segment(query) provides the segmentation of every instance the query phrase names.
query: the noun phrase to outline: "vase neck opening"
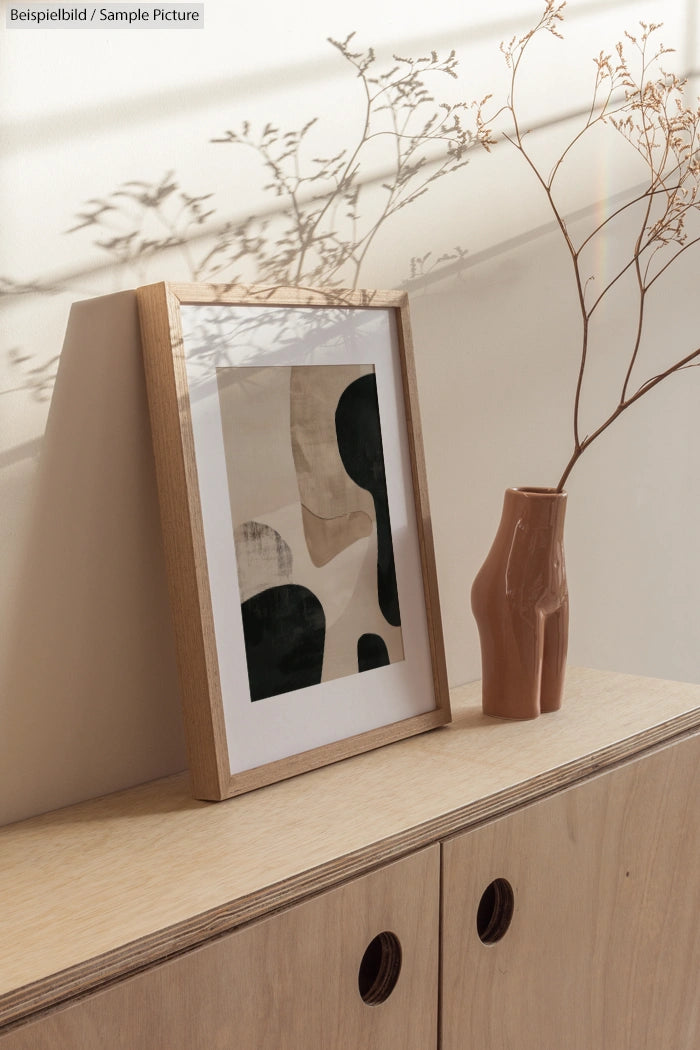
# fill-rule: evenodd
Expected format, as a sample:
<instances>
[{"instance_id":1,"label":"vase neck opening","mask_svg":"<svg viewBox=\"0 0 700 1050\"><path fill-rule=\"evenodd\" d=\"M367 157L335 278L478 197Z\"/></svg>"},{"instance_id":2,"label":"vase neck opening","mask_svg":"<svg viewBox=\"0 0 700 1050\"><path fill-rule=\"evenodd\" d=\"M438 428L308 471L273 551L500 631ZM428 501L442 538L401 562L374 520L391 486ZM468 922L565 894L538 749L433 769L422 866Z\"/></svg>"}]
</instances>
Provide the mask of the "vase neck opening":
<instances>
[{"instance_id":1,"label":"vase neck opening","mask_svg":"<svg viewBox=\"0 0 700 1050\"><path fill-rule=\"evenodd\" d=\"M566 497L566 493L555 488L531 486L522 486L509 489L506 491L522 494L526 496L539 497Z\"/></svg>"},{"instance_id":2,"label":"vase neck opening","mask_svg":"<svg viewBox=\"0 0 700 1050\"><path fill-rule=\"evenodd\" d=\"M554 525L563 526L563 522L567 503L567 492L559 492L553 488L529 487L507 489L504 498L504 521L527 521L534 525L550 527Z\"/></svg>"}]
</instances>

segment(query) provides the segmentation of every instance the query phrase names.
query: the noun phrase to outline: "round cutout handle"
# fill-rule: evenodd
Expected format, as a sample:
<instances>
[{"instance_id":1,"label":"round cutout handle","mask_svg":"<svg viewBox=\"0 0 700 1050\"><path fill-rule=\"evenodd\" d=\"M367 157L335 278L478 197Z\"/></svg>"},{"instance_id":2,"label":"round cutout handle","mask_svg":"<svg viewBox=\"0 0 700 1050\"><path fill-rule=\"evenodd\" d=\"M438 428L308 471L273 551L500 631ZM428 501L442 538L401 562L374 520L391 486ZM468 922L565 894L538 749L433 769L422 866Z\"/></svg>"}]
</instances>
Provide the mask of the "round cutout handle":
<instances>
[{"instance_id":1,"label":"round cutout handle","mask_svg":"<svg viewBox=\"0 0 700 1050\"><path fill-rule=\"evenodd\" d=\"M489 945L495 944L504 937L512 921L514 910L514 893L511 885L507 879L501 877L494 880L487 886L482 895L478 906L476 922L478 936L483 943Z\"/></svg>"},{"instance_id":2,"label":"round cutout handle","mask_svg":"<svg viewBox=\"0 0 700 1050\"><path fill-rule=\"evenodd\" d=\"M383 931L373 938L364 952L358 972L358 987L361 998L368 1005L378 1005L386 1001L393 991L399 978L402 961L401 945L397 936L392 931Z\"/></svg>"}]
</instances>

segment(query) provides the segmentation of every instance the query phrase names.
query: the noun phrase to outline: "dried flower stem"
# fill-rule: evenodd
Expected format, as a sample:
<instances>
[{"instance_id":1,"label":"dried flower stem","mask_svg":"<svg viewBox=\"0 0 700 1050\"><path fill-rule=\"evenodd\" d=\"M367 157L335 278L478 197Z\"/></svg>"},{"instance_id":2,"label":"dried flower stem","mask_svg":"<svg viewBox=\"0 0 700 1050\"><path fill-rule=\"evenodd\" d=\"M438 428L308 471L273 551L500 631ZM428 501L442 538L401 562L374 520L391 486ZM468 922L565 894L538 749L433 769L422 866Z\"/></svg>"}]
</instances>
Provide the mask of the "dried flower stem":
<instances>
[{"instance_id":1,"label":"dried flower stem","mask_svg":"<svg viewBox=\"0 0 700 1050\"><path fill-rule=\"evenodd\" d=\"M495 141L490 125L503 114L510 118L513 130L502 135L520 153L541 186L571 260L581 320L581 343L573 409L573 450L556 487L561 492L571 472L585 450L632 404L672 375L700 363L699 347L632 389L643 339L649 293L654 285L687 250L700 242L700 235L689 236L688 219L700 209L700 107L688 108L684 98L685 81L663 70L659 62L671 50L654 41L660 25L641 23L639 36L625 32L625 41L617 44L614 56L602 52L594 59L596 70L591 106L584 123L561 153L546 177L527 146L518 113L516 88L526 50L534 36L546 31L559 38L565 2L546 0L544 11L535 26L524 35L500 46L511 75L508 101L490 117L485 116L484 107L489 98L482 100L476 119L482 143L488 147ZM648 173L644 191L615 209L576 246L555 196L555 182L561 175L565 159L591 129L599 124L612 126L636 150ZM616 407L591 433L581 436L582 391L589 359L592 315L620 280L632 270L638 299L634 338ZM639 227L628 259L591 302L586 293L596 274L587 272L581 254L599 236L607 234L609 224L625 213L632 213L639 211ZM635 77L627 52L632 51L640 73Z\"/></svg>"}]
</instances>

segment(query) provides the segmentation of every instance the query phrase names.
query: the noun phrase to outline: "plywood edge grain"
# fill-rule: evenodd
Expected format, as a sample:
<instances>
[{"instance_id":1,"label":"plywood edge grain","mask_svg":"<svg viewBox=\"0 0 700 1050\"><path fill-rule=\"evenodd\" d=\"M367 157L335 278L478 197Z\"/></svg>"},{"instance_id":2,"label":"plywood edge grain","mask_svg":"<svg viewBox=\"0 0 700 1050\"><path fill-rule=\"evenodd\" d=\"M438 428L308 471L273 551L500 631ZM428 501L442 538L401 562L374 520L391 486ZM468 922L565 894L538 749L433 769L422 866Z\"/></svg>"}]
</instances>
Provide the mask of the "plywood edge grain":
<instances>
[{"instance_id":1,"label":"plywood edge grain","mask_svg":"<svg viewBox=\"0 0 700 1050\"><path fill-rule=\"evenodd\" d=\"M700 730L700 708L696 708L592 753L436 816L429 820L276 883L237 898L168 927L0 996L0 1033L29 1016L74 999L211 941L223 934L305 900L392 861L508 813L525 804L545 798L598 773L611 770L632 759L636 759L694 735Z\"/></svg>"}]
</instances>

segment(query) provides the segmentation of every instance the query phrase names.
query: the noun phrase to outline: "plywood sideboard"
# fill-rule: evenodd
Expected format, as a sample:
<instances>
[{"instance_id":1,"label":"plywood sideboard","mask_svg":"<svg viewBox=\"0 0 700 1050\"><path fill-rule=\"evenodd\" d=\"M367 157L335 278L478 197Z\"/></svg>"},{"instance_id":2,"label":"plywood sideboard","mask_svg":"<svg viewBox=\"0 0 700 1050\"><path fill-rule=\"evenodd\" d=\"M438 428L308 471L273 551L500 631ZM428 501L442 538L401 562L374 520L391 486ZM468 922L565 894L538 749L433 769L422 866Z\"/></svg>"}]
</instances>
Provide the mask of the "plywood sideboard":
<instances>
[{"instance_id":1,"label":"plywood sideboard","mask_svg":"<svg viewBox=\"0 0 700 1050\"><path fill-rule=\"evenodd\" d=\"M452 691L453 724L217 804L191 800L186 775L168 778L0 829L0 1050L201 1050L236 1046L237 1050L348 1050L377 1047L512 1050L560 1046L573 1050L697 1050L700 1032L700 686L570 668L563 710L531 722L502 722L482 715L478 682Z\"/></svg>"}]
</instances>

